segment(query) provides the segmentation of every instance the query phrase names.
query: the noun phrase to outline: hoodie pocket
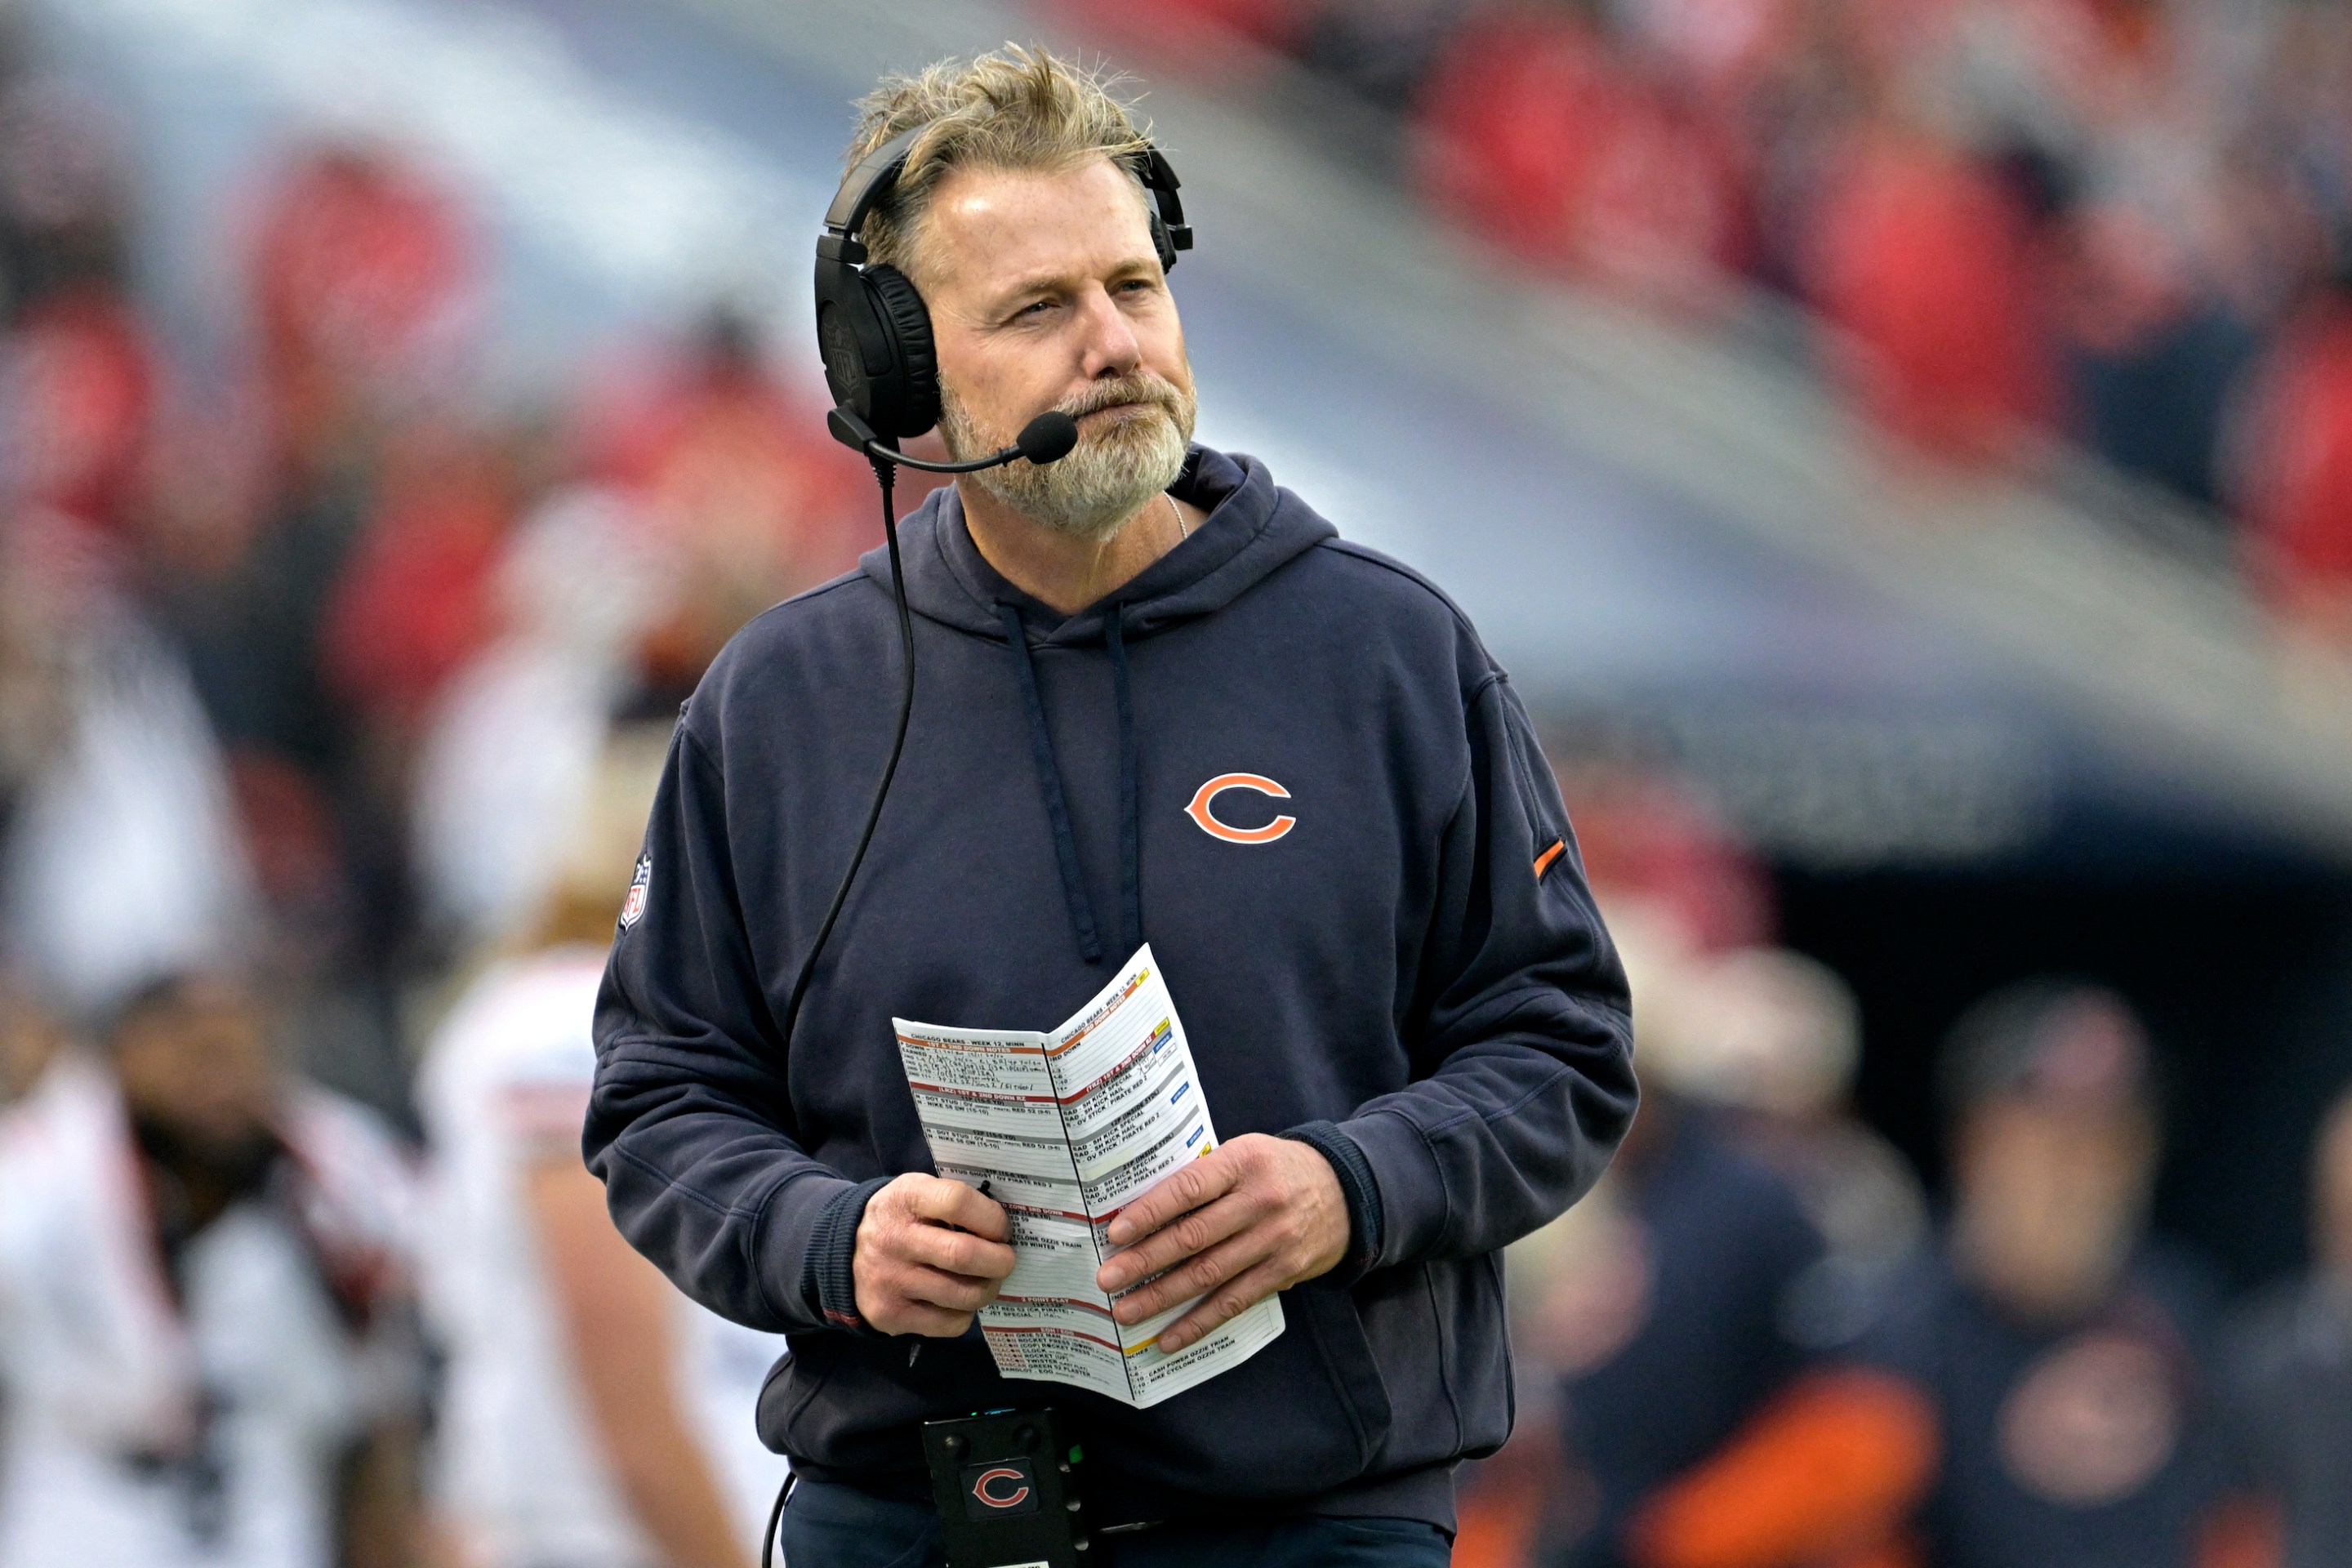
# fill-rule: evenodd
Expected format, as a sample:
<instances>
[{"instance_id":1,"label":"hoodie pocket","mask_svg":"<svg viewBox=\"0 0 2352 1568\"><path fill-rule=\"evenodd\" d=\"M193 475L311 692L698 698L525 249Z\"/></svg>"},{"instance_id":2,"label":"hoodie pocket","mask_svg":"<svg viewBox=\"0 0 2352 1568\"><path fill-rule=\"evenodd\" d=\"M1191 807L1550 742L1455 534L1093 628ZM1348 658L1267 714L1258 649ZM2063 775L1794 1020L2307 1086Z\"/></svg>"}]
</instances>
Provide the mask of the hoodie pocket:
<instances>
[{"instance_id":1,"label":"hoodie pocket","mask_svg":"<svg viewBox=\"0 0 2352 1568\"><path fill-rule=\"evenodd\" d=\"M1290 1292L1285 1299L1286 1308L1304 1319L1357 1447L1355 1471L1362 1474L1387 1443L1394 1417L1390 1393L1361 1317L1349 1291L1308 1288Z\"/></svg>"},{"instance_id":2,"label":"hoodie pocket","mask_svg":"<svg viewBox=\"0 0 2352 1568\"><path fill-rule=\"evenodd\" d=\"M762 1444L775 1453L809 1453L806 1445L794 1446L794 1430L810 1403L822 1392L839 1360L825 1341L834 1336L812 1335L806 1347L795 1344L772 1368L763 1383L757 1404L756 1430Z\"/></svg>"},{"instance_id":3,"label":"hoodie pocket","mask_svg":"<svg viewBox=\"0 0 2352 1568\"><path fill-rule=\"evenodd\" d=\"M1504 1256L1499 1250L1468 1261L1465 1270L1471 1309L1454 1329L1453 1381L1456 1410L1463 1424L1463 1456L1481 1459L1499 1449L1511 1435L1517 1421L1517 1378L1507 1306Z\"/></svg>"}]
</instances>

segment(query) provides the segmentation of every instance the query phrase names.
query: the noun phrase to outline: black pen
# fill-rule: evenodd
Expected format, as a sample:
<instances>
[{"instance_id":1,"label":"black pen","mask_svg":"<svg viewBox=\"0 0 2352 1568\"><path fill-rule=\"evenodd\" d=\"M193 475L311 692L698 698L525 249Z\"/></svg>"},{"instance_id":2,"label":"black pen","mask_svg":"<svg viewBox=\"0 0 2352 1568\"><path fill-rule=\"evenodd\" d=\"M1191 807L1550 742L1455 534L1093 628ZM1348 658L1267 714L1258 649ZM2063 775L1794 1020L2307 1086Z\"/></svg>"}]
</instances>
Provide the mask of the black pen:
<instances>
[{"instance_id":1,"label":"black pen","mask_svg":"<svg viewBox=\"0 0 2352 1568\"><path fill-rule=\"evenodd\" d=\"M910 1347L908 1363L909 1371L914 1367L918 1360L924 1342L923 1338L918 1337ZM992 1180L984 1178L979 1184L976 1190L983 1196L990 1195Z\"/></svg>"}]
</instances>

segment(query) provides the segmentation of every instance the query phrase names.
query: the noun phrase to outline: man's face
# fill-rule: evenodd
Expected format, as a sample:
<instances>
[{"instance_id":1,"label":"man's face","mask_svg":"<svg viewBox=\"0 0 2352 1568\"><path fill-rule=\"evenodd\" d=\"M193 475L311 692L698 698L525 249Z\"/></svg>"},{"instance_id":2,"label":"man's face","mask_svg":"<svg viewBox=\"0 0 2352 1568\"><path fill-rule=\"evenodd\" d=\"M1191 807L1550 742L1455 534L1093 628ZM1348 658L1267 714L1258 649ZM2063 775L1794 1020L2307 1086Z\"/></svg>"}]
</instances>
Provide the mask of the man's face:
<instances>
[{"instance_id":1,"label":"man's face","mask_svg":"<svg viewBox=\"0 0 2352 1568\"><path fill-rule=\"evenodd\" d=\"M112 1044L117 1076L131 1110L142 1119L164 1127L198 1149L233 1150L266 1131L272 1111L276 1081L262 1020L253 1003L233 985L208 981L197 983L125 1020Z\"/></svg>"},{"instance_id":2,"label":"man's face","mask_svg":"<svg viewBox=\"0 0 2352 1568\"><path fill-rule=\"evenodd\" d=\"M942 435L958 458L1002 448L1036 415L1057 408L1076 417L1081 439L1073 454L1044 468L1021 461L971 478L1014 510L1060 532L1097 538L1115 529L1175 479L1192 430L1194 403L1181 324L1152 244L1145 208L1133 179L1106 158L1066 172L1044 173L965 167L940 184L917 237L914 279L931 312L943 392Z\"/></svg>"},{"instance_id":3,"label":"man's face","mask_svg":"<svg viewBox=\"0 0 2352 1568\"><path fill-rule=\"evenodd\" d=\"M2112 1288L2139 1239L2154 1172L2158 1139L2148 1116L2137 1106L2091 1107L2041 1103L2021 1097L1996 1097L1971 1111L1961 1130L1956 1162L1958 1193L1957 1239L1963 1265L1979 1283L2016 1310L2033 1318L2063 1319L2095 1307Z\"/></svg>"}]
</instances>

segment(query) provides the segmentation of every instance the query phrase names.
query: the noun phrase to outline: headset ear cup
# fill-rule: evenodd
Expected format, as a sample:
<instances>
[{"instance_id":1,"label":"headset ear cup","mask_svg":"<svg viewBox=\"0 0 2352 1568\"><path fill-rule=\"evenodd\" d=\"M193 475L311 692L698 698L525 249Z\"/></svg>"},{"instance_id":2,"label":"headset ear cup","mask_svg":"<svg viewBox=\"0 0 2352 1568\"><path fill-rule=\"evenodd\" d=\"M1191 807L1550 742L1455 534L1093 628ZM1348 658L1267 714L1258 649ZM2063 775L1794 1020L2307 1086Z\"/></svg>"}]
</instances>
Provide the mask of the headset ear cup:
<instances>
[{"instance_id":1,"label":"headset ear cup","mask_svg":"<svg viewBox=\"0 0 2352 1568\"><path fill-rule=\"evenodd\" d=\"M887 346L883 327L872 296L860 279L857 268L820 255L815 268L816 326L819 352L829 390L835 404L871 425L876 388L867 363L882 365Z\"/></svg>"},{"instance_id":2,"label":"headset ear cup","mask_svg":"<svg viewBox=\"0 0 2352 1568\"><path fill-rule=\"evenodd\" d=\"M940 405L937 363L929 310L912 282L895 268L877 264L862 273L893 340L899 383L894 408L876 408L875 428L886 435L901 437L922 435L937 425Z\"/></svg>"}]
</instances>

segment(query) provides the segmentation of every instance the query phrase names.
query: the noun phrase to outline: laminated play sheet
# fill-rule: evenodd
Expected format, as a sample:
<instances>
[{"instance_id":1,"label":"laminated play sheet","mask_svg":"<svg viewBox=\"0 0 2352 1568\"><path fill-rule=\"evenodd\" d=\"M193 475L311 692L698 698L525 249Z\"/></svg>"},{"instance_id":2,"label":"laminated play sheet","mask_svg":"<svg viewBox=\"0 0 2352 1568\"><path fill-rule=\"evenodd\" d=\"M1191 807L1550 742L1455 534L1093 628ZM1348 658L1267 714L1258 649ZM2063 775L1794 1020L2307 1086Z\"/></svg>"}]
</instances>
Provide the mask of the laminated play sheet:
<instances>
[{"instance_id":1,"label":"laminated play sheet","mask_svg":"<svg viewBox=\"0 0 2352 1568\"><path fill-rule=\"evenodd\" d=\"M1096 1270L1114 1252L1105 1230L1120 1208L1216 1144L1216 1135L1173 1002L1146 943L1110 984L1054 1031L971 1030L893 1019L903 1065L939 1174L981 1188L1007 1209L1017 1262L995 1300L979 1312L983 1335L1003 1375L1073 1384L1143 1408L1244 1362L1285 1328L1280 1300L1271 1296L1174 1355L1158 1349L1157 1335L1194 1304L1189 1300L1133 1326L1115 1322L1111 1297L1095 1286Z\"/></svg>"}]
</instances>

